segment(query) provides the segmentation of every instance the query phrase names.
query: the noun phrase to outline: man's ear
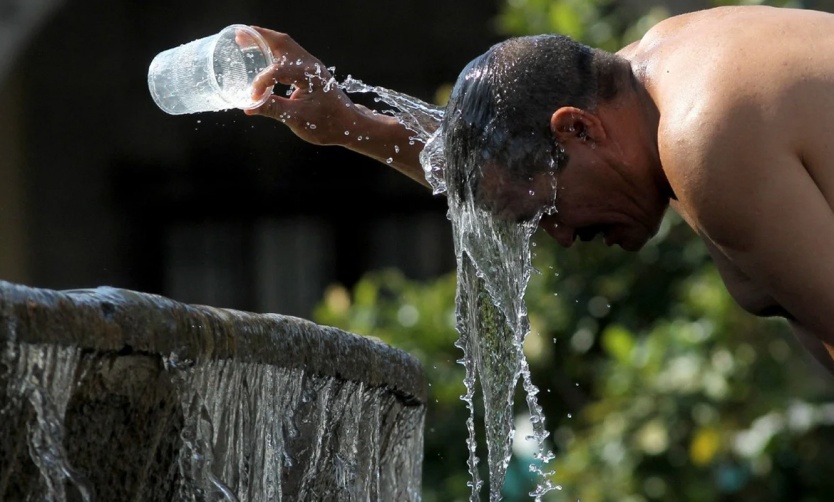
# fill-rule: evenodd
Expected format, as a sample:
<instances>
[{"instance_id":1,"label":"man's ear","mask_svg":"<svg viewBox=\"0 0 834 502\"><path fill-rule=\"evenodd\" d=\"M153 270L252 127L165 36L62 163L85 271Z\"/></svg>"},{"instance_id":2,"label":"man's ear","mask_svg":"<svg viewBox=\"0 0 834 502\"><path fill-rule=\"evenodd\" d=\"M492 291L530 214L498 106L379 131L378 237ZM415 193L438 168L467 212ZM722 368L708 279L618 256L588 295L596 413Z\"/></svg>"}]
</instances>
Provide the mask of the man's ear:
<instances>
[{"instance_id":1,"label":"man's ear","mask_svg":"<svg viewBox=\"0 0 834 502\"><path fill-rule=\"evenodd\" d=\"M589 140L594 142L598 142L604 140L606 136L604 128L598 116L594 114L578 108L569 106L559 108L552 114L550 122L551 131L555 140L562 145L566 145L574 141L584 142Z\"/></svg>"}]
</instances>

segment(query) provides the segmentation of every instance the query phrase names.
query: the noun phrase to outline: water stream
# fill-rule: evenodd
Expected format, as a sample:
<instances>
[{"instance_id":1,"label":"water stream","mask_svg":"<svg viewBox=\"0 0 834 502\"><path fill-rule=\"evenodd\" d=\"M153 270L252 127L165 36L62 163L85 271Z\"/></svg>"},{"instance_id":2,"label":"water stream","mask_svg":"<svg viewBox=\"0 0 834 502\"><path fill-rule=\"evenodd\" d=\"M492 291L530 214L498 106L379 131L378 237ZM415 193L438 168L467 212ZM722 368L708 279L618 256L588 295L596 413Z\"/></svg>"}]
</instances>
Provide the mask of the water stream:
<instances>
[{"instance_id":1,"label":"water stream","mask_svg":"<svg viewBox=\"0 0 834 502\"><path fill-rule=\"evenodd\" d=\"M383 387L356 379L333 379L284 361L270 364L233 357L183 358L170 351L137 350L137 354L84 350L66 340L71 331L61 327L61 345L16 343L17 330L13 325L5 330L13 334L0 347L0 418L36 416L30 427L22 418L18 427L28 433L18 444L30 452L10 464L32 461L48 501L121 499L109 492L128 487L136 496L159 489L182 500L281 500L284 492L301 499L378 500L418 500L421 454L423 408L404 402ZM530 495L537 500L556 487L545 467L554 456L547 448L545 420L522 348L530 328L524 296L532 271L530 241L537 224L500 221L455 190L447 191L444 176L445 154L439 130L444 109L349 77L338 85L348 93L374 93L413 135L411 140L425 144L420 157L426 177L436 194L447 193L458 269L456 311L466 390L462 398L468 407L470 500L478 502L483 485L476 428L476 392L481 391L487 452L489 501L499 501L514 441L514 395L521 380L538 450L532 470L539 474L538 486ZM137 306L123 321L142 335L124 346L142 344L160 333L175 332L185 340L197 335L214 352L233 345L239 351L263 337L263 347L249 354L308 354L310 360L328 355L321 340L308 331L298 336L282 323L280 336L272 318L247 319L238 335L215 339L223 326L244 315L187 308L188 315L165 317L172 307L162 299L147 299L133 293L128 300ZM77 314L84 326L103 315L107 334L121 312L129 312L124 297L107 289L96 292L76 292L74 307L82 311L88 294L93 313ZM114 435L105 459L87 440L114 424L124 424L155 440L140 457L124 459L132 435ZM340 344L328 357L339 357L360 368L364 365ZM124 486L118 488L106 483L106 475L123 469ZM0 489L9 484L12 474L0 464ZM47 295L26 305L53 305ZM85 339L108 338L102 334L80 331ZM175 468L158 460L163 456L175 458ZM11 302L3 319L15 319ZM103 389L119 399L105 401ZM159 335L159 344L177 337ZM69 317L55 314L56 321L69 322ZM84 441L66 440L71 432ZM176 481L172 493L167 486L168 479Z\"/></svg>"},{"instance_id":2,"label":"water stream","mask_svg":"<svg viewBox=\"0 0 834 502\"><path fill-rule=\"evenodd\" d=\"M456 344L464 353L459 363L464 364L466 393L462 397L470 413L467 421L471 501L478 501L483 483L478 470L479 459L475 419L475 397L478 389L482 392L489 473L489 500L499 501L507 469L511 459L514 434L514 396L517 383L521 379L534 433L532 438L537 444L536 462L529 468L539 476L538 487L529 495L538 501L545 493L558 488L551 480L553 473L545 469L554 456L547 446L545 420L522 348L530 329L524 295L532 270L530 240L536 229L535 221L521 224L502 221L473 203L473 197L459 197L456 189L448 192L443 175L446 157L439 127L445 109L378 86L369 86L349 76L340 86L347 92L372 93L395 110L385 110L416 135L411 138L425 144L420 157L426 178L436 194L447 193L449 208L447 215L451 221L458 269L456 313L459 338Z\"/></svg>"},{"instance_id":3,"label":"water stream","mask_svg":"<svg viewBox=\"0 0 834 502\"><path fill-rule=\"evenodd\" d=\"M255 314L182 304L160 297L108 288L67 293L21 287L0 281L0 425L0 500L66 502L165 500L213 502L312 500L420 501L423 434L425 412L422 375L418 361L381 343L301 319L271 314Z\"/></svg>"}]
</instances>

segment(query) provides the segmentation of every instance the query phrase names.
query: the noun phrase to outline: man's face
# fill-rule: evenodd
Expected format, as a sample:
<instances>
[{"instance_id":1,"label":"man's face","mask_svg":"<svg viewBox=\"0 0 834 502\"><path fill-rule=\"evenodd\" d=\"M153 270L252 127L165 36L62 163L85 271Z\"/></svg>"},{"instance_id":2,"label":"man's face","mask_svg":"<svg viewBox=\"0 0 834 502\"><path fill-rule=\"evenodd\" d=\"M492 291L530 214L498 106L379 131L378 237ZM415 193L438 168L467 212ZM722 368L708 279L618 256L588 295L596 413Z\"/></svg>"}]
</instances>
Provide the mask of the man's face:
<instances>
[{"instance_id":1,"label":"man's face","mask_svg":"<svg viewBox=\"0 0 834 502\"><path fill-rule=\"evenodd\" d=\"M540 226L564 247L570 247L577 238L588 242L601 234L604 241L609 247L615 244L628 251L638 251L657 232L667 204L657 197L654 187L641 184L636 178L614 163L606 160L605 155L593 149L576 149L571 155L568 165L558 174L559 187L556 204L557 212L541 219Z\"/></svg>"},{"instance_id":2,"label":"man's face","mask_svg":"<svg viewBox=\"0 0 834 502\"><path fill-rule=\"evenodd\" d=\"M656 233L665 210L665 205L641 191L635 183L590 148L572 152L567 166L555 173L542 173L527 180L511 179L505 170L496 167L486 168L479 189L479 199L500 218L515 221L529 219L544 210L539 225L563 247L570 247L577 238L588 242L600 234L608 246L616 244L628 251L637 251Z\"/></svg>"},{"instance_id":3,"label":"man's face","mask_svg":"<svg viewBox=\"0 0 834 502\"><path fill-rule=\"evenodd\" d=\"M551 172L545 172L536 174L527 179L518 179L508 173L506 169L491 163L481 167L482 175L478 188L478 202L500 219L508 221L518 222L530 220L542 211L548 212L553 206L556 195L556 183L555 174Z\"/></svg>"}]
</instances>

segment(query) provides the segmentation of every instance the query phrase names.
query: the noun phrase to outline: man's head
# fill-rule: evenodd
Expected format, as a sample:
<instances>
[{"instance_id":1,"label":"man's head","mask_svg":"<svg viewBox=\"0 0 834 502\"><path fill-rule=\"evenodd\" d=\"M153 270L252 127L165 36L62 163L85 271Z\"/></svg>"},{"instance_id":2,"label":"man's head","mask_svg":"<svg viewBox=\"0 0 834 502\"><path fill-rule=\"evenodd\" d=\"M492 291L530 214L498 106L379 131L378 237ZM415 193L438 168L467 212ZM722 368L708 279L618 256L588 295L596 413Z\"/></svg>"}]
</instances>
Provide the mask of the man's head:
<instances>
[{"instance_id":1,"label":"man's head","mask_svg":"<svg viewBox=\"0 0 834 502\"><path fill-rule=\"evenodd\" d=\"M633 78L628 61L613 54L590 48L561 35L541 35L510 39L494 46L470 63L459 76L446 109L443 125L447 189L462 198L469 197L504 219L527 220L555 210L563 229L571 228L571 235L558 236L548 230L562 245L569 245L585 229L605 230L604 225L626 224L629 218L613 217L614 208L606 208L608 216L589 214L593 199L608 200L622 183L622 173L611 167L618 162L614 150L621 153L620 145L610 142L609 127L619 121L607 121L600 108L617 109L613 104L623 92L633 92ZM632 248L641 246L645 239L634 237L622 247ZM576 207L580 207L576 221L569 220Z\"/></svg>"}]
</instances>

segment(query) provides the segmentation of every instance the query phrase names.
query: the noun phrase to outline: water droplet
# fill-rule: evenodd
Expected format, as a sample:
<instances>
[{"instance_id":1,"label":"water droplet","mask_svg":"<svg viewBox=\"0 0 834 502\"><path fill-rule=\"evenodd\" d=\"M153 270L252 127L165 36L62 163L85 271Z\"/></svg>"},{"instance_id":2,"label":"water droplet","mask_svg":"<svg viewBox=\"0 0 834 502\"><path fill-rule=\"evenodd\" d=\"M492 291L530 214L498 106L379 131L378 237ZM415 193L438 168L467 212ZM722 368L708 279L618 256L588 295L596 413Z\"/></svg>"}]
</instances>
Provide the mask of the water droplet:
<instances>
[{"instance_id":1,"label":"water droplet","mask_svg":"<svg viewBox=\"0 0 834 502\"><path fill-rule=\"evenodd\" d=\"M315 130L317 128L316 124L310 124L310 128L311 130Z\"/></svg>"},{"instance_id":2,"label":"water droplet","mask_svg":"<svg viewBox=\"0 0 834 502\"><path fill-rule=\"evenodd\" d=\"M393 158L390 157L386 159L386 163L389 164L391 164L393 162Z\"/></svg>"},{"instance_id":3,"label":"water droplet","mask_svg":"<svg viewBox=\"0 0 834 502\"><path fill-rule=\"evenodd\" d=\"M349 131L347 129L345 132L344 130L344 135L347 136L349 135Z\"/></svg>"}]
</instances>

